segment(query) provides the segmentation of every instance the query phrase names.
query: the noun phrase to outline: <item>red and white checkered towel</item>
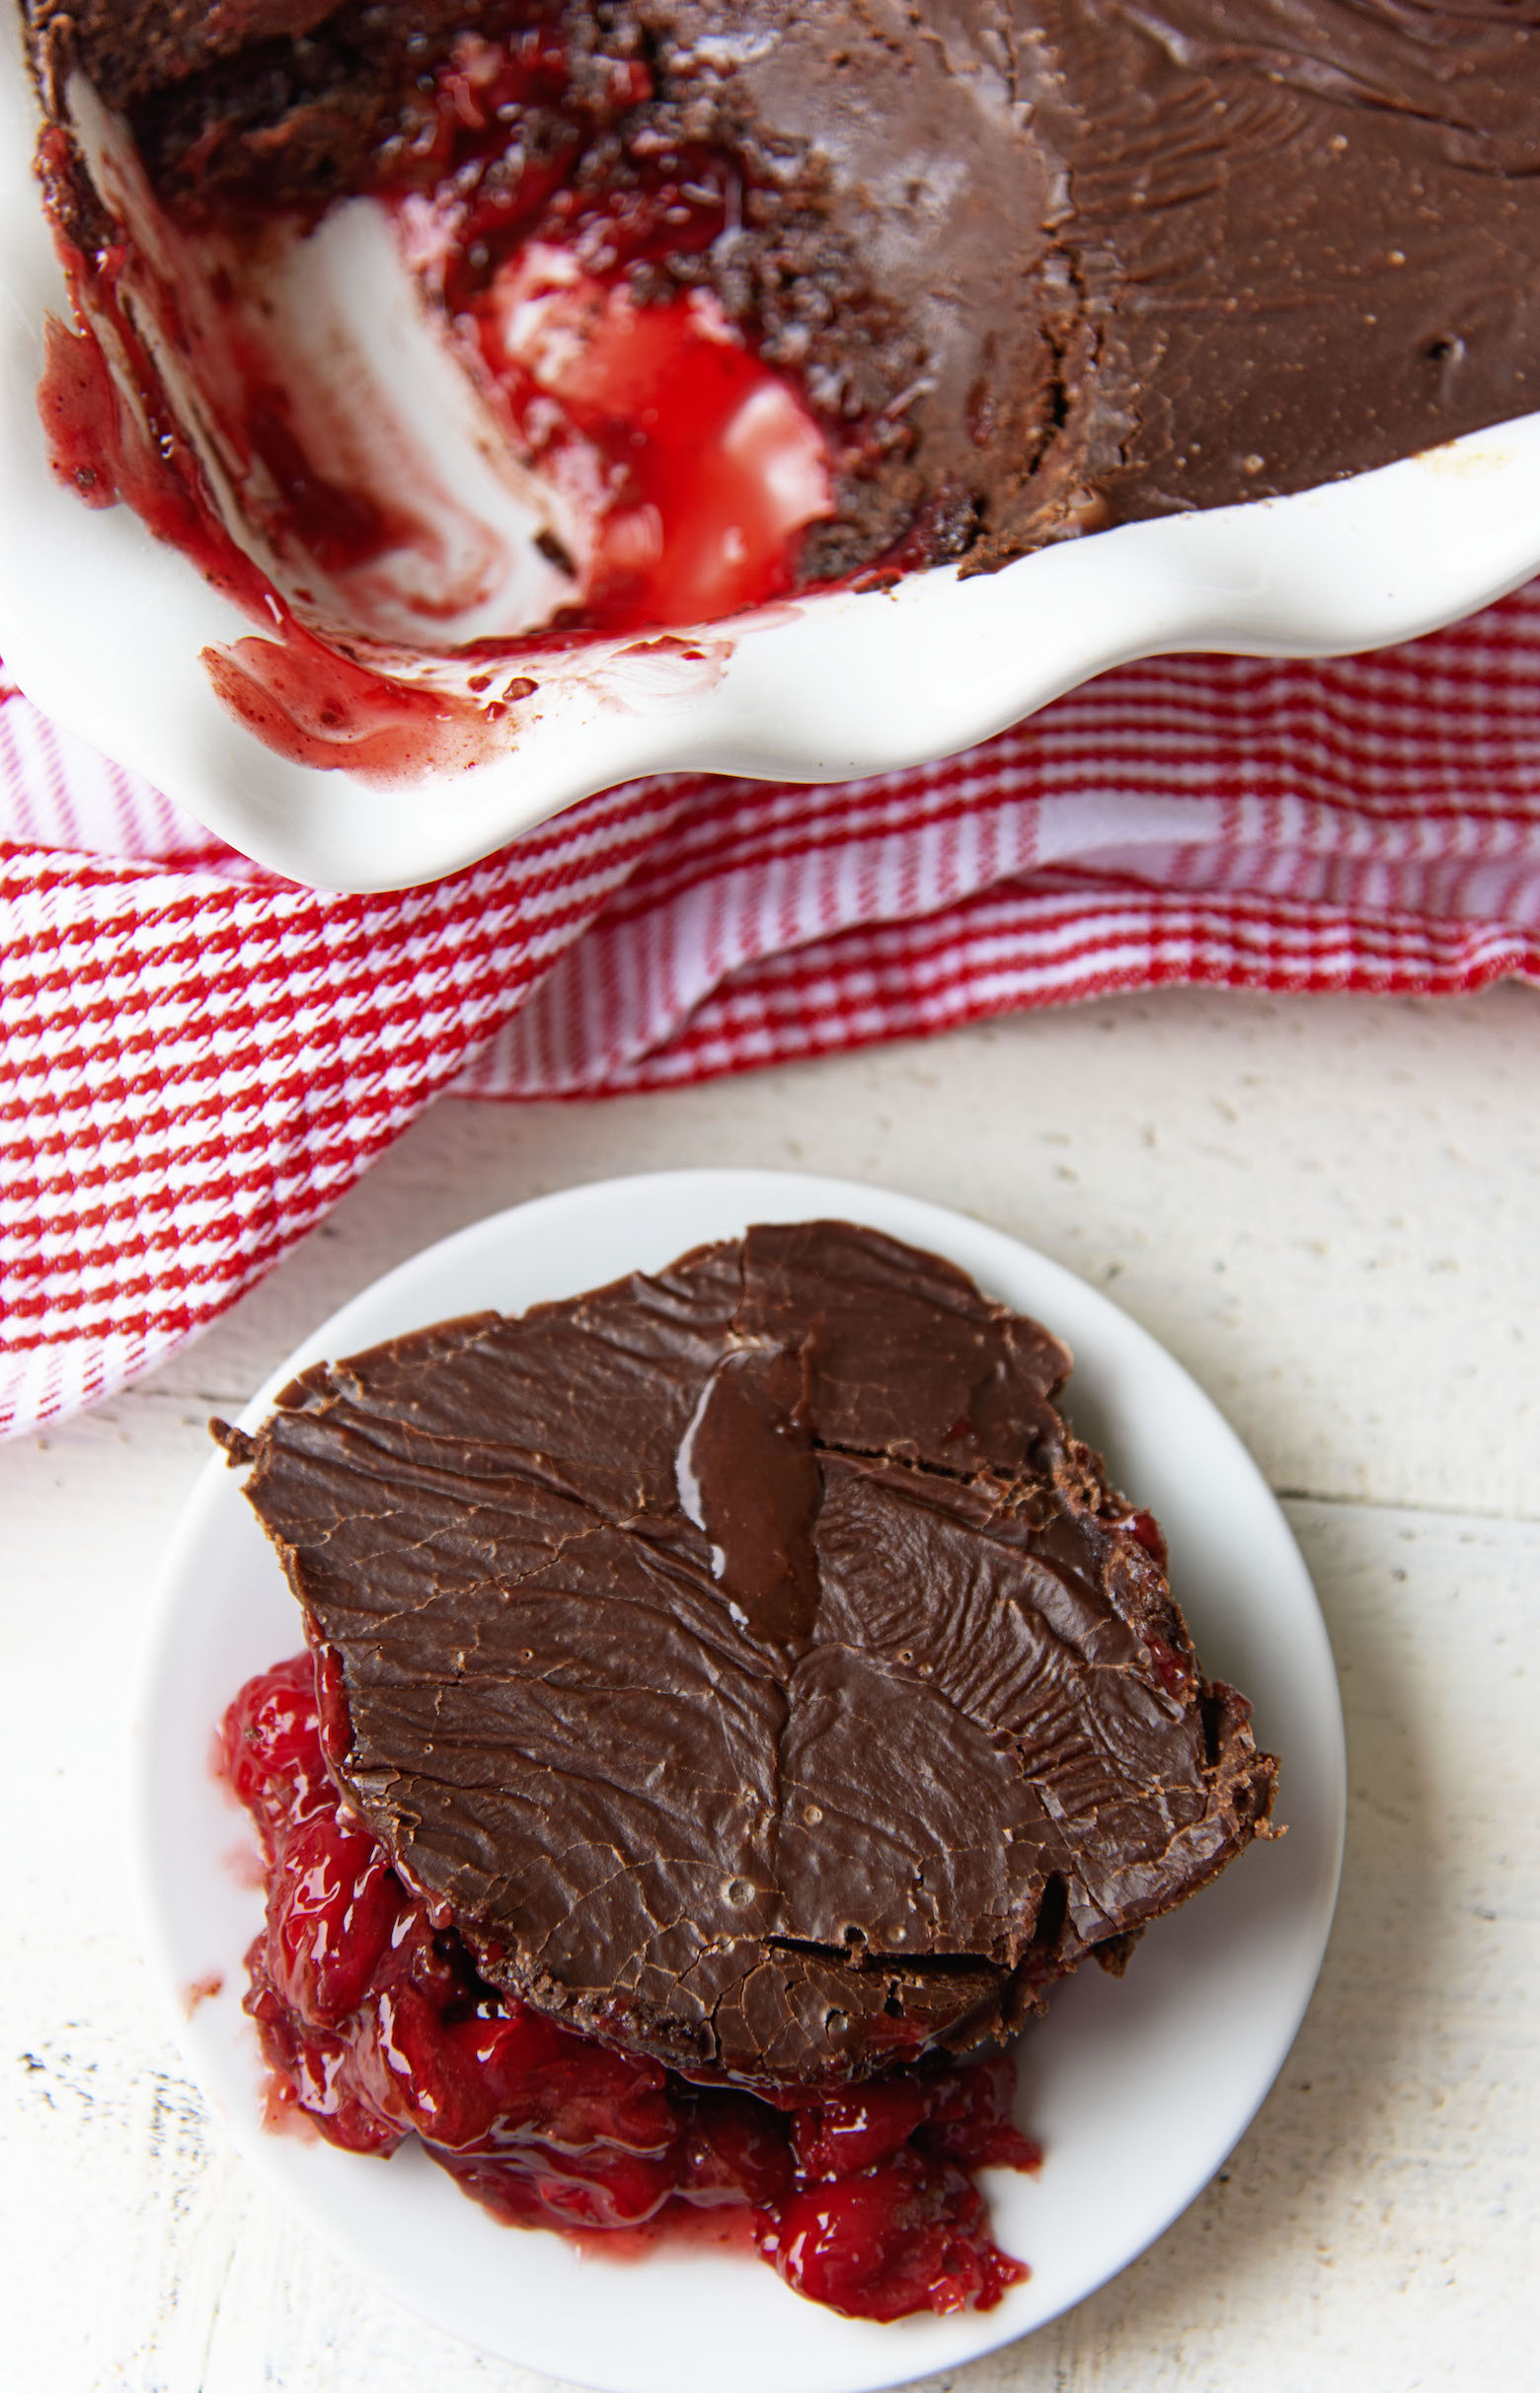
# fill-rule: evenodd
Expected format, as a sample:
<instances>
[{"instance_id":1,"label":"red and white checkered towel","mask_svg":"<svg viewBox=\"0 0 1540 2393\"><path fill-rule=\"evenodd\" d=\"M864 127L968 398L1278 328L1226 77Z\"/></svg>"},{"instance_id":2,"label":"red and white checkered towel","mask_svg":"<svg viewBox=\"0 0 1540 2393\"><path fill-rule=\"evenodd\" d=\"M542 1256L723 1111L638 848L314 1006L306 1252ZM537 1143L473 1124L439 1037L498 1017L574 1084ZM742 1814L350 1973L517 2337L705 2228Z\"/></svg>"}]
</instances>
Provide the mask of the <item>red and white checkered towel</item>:
<instances>
[{"instance_id":1,"label":"red and white checkered towel","mask_svg":"<svg viewBox=\"0 0 1540 2393\"><path fill-rule=\"evenodd\" d=\"M655 1088L1033 1006L1175 981L1272 990L1466 991L1503 974L1540 980L1540 583L1454 630L1370 657L1324 664L1174 658L1120 669L961 759L825 790L673 775L600 795L451 881L399 895L322 895L266 876L200 832L147 787L59 733L13 694L0 711L0 1433L21 1431L101 1398L167 1355L263 1274L439 1090L523 1098Z\"/></svg>"}]
</instances>

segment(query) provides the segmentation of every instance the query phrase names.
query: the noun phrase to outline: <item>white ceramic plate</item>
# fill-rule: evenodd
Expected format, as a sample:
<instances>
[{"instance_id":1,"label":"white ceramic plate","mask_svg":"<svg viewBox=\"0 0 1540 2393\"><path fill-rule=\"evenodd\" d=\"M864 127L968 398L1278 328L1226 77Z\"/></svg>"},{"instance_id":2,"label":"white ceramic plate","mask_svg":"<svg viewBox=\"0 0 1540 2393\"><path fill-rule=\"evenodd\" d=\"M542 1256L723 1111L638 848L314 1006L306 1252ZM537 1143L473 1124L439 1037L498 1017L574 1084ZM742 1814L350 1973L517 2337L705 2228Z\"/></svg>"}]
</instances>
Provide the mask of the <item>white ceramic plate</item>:
<instances>
[{"instance_id":1,"label":"white ceramic plate","mask_svg":"<svg viewBox=\"0 0 1540 2393\"><path fill-rule=\"evenodd\" d=\"M1194 2199L1251 2120L1285 2058L1315 1982L1335 1905L1345 1814L1344 1730L1331 1652L1310 1582L1288 1529L1256 1467L1210 1402L1163 1349L1103 1296L1023 1245L966 1217L874 1187L761 1171L686 1171L583 1186L497 1215L433 1247L363 1292L299 1348L241 1418L254 1428L294 1370L449 1315L566 1295L763 1220L842 1215L950 1256L992 1293L1065 1336L1078 1356L1067 1409L1128 1494L1155 1509L1170 1537L1173 1581L1206 1668L1254 1694L1259 1740L1280 1754L1283 1842L1256 1845L1212 1888L1148 1933L1121 1983L1089 1968L1055 1992L1050 2017L1022 2040L1020 2120L1046 2149L1040 2178L987 2173L998 2240L1034 2272L993 2313L883 2326L846 2321L798 2298L752 2256L665 2247L638 2265L583 2259L553 2234L500 2228L413 2147L382 2163L262 2130L256 2042L240 2011L244 1952L260 1924L261 1900L230 1866L244 1822L210 1773L210 1733L243 1679L300 1647L299 1617L275 1560L222 1458L210 1458L168 1554L136 1707L133 1816L146 1943L185 2053L211 2107L257 2171L321 2240L426 2318L508 2359L613 2393L721 2393L729 2352L733 2393L865 2393L962 2363L1044 2323L1125 2266ZM189 1991L214 1973L223 1991L190 2006Z\"/></svg>"},{"instance_id":2,"label":"white ceramic plate","mask_svg":"<svg viewBox=\"0 0 1540 2393\"><path fill-rule=\"evenodd\" d=\"M1526 418L1423 457L1296 498L1139 524L1045 550L996 574L959 580L955 567L909 577L888 593L833 592L713 629L704 666L637 643L526 660L541 683L506 753L437 781L379 784L284 761L222 709L199 662L200 650L253 627L122 506L93 513L50 479L35 402L45 315L64 311L64 293L29 166L38 120L14 8L0 10L0 640L8 671L45 713L149 779L221 837L272 869L325 888L383 888L431 880L476 859L578 797L634 775L680 767L817 782L930 761L994 733L1110 664L1182 649L1293 655L1345 653L1411 637L1484 605L1540 569L1540 417ZM385 387L396 359L398 413L424 425L436 401L403 271L392 286L379 240L332 250L311 299L355 314L367 290L369 322L358 333ZM432 416L435 454L453 445L450 409Z\"/></svg>"}]
</instances>

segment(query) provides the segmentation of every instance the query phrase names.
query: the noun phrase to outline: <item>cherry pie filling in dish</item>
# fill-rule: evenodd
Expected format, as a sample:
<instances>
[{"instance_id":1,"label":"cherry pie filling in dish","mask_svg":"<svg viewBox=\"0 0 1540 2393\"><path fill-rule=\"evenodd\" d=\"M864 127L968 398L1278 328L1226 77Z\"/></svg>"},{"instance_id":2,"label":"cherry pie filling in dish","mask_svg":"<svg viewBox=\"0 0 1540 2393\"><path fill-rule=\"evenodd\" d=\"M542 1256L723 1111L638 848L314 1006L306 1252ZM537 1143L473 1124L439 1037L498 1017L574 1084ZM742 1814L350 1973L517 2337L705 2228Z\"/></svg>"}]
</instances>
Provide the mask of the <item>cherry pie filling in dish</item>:
<instances>
[{"instance_id":1,"label":"cherry pie filling in dish","mask_svg":"<svg viewBox=\"0 0 1540 2393\"><path fill-rule=\"evenodd\" d=\"M504 748L541 695L537 654L686 633L677 662L709 668L705 634L749 611L953 560L971 574L1101 528L1311 489L1531 411L1540 395L1538 45L1515 8L1448 16L1331 0L1164 0L1150 9L969 1L945 11L790 0L255 0L208 12L162 0L22 0L44 124L38 159L77 318L54 336L42 396L58 475L94 505L123 497L260 622L261 635L208 652L215 689L264 739L305 762L382 773L478 762ZM393 274L415 297L407 383L435 392L431 427L366 351Z\"/></svg>"}]
</instances>

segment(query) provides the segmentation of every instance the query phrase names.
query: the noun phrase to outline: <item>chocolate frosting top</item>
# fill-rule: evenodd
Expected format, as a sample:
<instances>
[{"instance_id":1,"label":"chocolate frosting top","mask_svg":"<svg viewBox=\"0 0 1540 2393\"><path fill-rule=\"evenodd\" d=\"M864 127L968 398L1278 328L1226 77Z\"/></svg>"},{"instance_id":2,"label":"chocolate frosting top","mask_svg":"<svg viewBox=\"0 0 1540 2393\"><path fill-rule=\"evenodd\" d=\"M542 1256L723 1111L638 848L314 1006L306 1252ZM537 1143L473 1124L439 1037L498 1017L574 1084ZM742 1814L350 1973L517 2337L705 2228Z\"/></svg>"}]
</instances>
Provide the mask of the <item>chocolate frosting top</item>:
<instances>
[{"instance_id":1,"label":"chocolate frosting top","mask_svg":"<svg viewBox=\"0 0 1540 2393\"><path fill-rule=\"evenodd\" d=\"M1163 1573L1155 1524L1120 1503L1052 1405L1070 1358L1045 1331L990 1302L945 1261L840 1222L767 1227L569 1302L449 1322L303 1375L255 1439L218 1428L280 1554L319 1652L335 1773L414 1885L447 1904L491 1980L575 2024L678 2065L759 2083L839 2081L938 2043L959 2049L1016 2027L1046 1982L1092 1951L1120 1964L1130 1935L1216 1874L1267 1817L1275 1764L1255 1749L1241 1698L1204 1684Z\"/></svg>"}]
</instances>

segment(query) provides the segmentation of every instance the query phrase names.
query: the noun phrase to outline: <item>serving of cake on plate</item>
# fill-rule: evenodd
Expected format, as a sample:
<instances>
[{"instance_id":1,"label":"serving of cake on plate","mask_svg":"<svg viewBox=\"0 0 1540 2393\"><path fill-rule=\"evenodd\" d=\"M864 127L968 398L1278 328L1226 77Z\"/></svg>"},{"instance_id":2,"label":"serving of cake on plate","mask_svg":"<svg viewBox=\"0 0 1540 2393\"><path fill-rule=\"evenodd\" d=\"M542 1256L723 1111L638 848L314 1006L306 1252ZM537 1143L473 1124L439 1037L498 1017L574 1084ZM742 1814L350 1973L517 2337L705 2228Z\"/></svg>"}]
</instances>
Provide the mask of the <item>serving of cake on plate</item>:
<instances>
[{"instance_id":1,"label":"serving of cake on plate","mask_svg":"<svg viewBox=\"0 0 1540 2393\"><path fill-rule=\"evenodd\" d=\"M971 2168L1035 2162L1011 2119L1010 2038L1087 1957L1119 1973L1143 1928L1193 1895L1269 1827L1276 1763L1255 1747L1245 1698L1204 1678L1168 1582L1159 1527L1118 1496L1054 1405L1070 1359L1047 1331L986 1299L954 1265L846 1222L766 1227L571 1300L444 1323L300 1376L255 1435L215 1426L301 1604L309 1654L250 1682L225 1723L226 1772L263 1832L270 1915L249 1963L273 2110L358 2151L387 2151L408 2132L502 2217L583 2230L658 2231L701 2209L742 2221L791 2284L832 2306L874 2318L993 2303L1022 2269L995 2248Z\"/></svg>"}]
</instances>

